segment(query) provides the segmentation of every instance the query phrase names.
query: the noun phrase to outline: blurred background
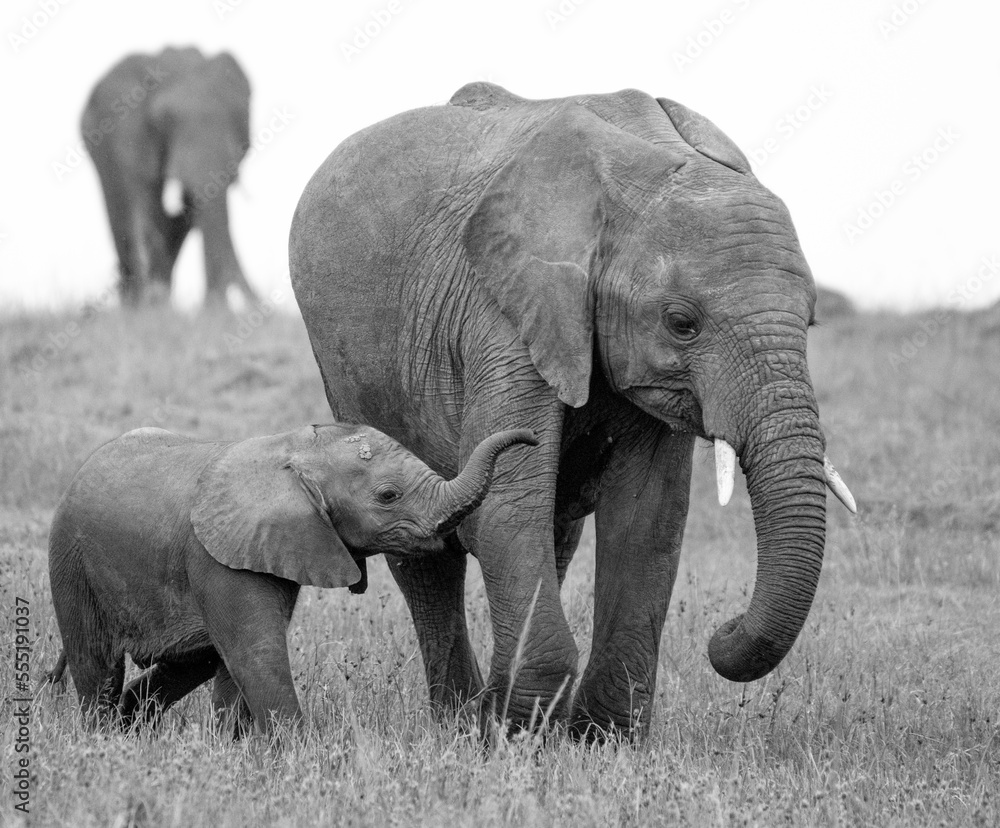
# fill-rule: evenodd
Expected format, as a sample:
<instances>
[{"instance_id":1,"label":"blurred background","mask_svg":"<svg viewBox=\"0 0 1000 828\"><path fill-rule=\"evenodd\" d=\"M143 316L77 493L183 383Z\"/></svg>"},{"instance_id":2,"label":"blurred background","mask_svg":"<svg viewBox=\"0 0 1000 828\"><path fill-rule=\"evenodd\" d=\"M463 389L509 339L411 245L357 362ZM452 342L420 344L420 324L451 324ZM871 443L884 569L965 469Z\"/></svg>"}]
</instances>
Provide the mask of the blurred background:
<instances>
[{"instance_id":1,"label":"blurred background","mask_svg":"<svg viewBox=\"0 0 1000 828\"><path fill-rule=\"evenodd\" d=\"M546 97L634 88L681 101L716 122L748 154L760 179L788 203L817 282L846 293L861 309L977 308L1000 299L998 220L1000 117L995 91L1000 65L995 43L1000 6L969 0L955 2L842 0L803 4L788 0L731 0L663 5L626 0L550 0L476 4L447 0L368 0L328 4L250 0L183 0L139 7L124 0L8 0L0 13L4 125L0 138L0 309L74 309L105 295L116 279L115 256L96 173L79 136L79 115L96 80L130 51L157 52L165 45L196 45L209 54L229 49L246 70L252 86L251 149L230 199L232 233L248 279L265 296L280 288L289 299L286 245L291 216L306 180L339 141L362 127L406 109L445 102L458 87L472 80L492 80L525 97ZM180 308L196 307L204 290L199 243L195 233L181 252L172 301Z\"/></svg>"}]
</instances>

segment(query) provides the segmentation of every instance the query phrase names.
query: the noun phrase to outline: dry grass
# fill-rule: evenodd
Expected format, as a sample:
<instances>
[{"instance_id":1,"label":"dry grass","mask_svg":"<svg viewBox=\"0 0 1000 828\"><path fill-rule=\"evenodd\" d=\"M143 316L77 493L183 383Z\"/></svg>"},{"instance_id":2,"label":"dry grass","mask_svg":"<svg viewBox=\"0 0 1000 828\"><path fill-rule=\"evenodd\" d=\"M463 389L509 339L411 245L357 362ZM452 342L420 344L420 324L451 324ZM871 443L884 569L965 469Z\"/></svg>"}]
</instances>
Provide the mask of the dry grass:
<instances>
[{"instance_id":1,"label":"dry grass","mask_svg":"<svg viewBox=\"0 0 1000 828\"><path fill-rule=\"evenodd\" d=\"M551 733L545 740L513 739L485 752L462 722L435 723L429 715L420 659L406 609L383 565L372 566L370 592L359 598L342 591L304 590L290 634L294 674L309 722L304 735L277 751L256 738L235 745L212 734L207 693L202 689L168 714L160 731L127 737L88 734L81 729L73 694L42 693L32 706L32 823L39 825L573 825L994 825L1000 823L1000 663L994 636L1000 625L1000 367L1000 333L981 319L954 317L909 359L920 319L862 316L820 328L813 337L811 360L832 456L859 500L860 516L852 520L831 500L827 562L811 617L793 652L773 674L751 686L732 685L713 674L704 649L714 627L745 604L754 572L753 528L744 489L725 512L715 505L709 452L699 454L682 569L665 627L654 726L646 745L592 749ZM60 647L47 585L46 534L54 503L81 461L102 441L141 424L202 436L238 438L330 419L300 321L277 315L252 328L233 317L106 314L5 320L0 331L0 586L4 636L12 638L14 596L31 601L33 680L54 663ZM585 658L591 630L593 538L588 534L563 590L563 603ZM473 576L468 589L470 628L483 664L489 647L489 626L481 580ZM2 695L14 695L12 644L4 643L0 668ZM15 730L5 714L2 741L9 790ZM5 793L0 825L18 819Z\"/></svg>"}]
</instances>

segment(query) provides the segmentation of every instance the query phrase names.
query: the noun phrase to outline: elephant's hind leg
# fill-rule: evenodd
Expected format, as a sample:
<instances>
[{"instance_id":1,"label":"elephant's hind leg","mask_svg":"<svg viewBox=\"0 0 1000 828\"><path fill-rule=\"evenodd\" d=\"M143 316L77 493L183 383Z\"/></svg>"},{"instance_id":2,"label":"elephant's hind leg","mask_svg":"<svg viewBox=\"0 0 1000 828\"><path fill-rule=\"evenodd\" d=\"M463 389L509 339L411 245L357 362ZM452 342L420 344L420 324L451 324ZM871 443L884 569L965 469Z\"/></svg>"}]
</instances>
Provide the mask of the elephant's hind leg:
<instances>
[{"instance_id":1,"label":"elephant's hind leg","mask_svg":"<svg viewBox=\"0 0 1000 828\"><path fill-rule=\"evenodd\" d=\"M87 652L76 651L69 656L70 669L80 702L83 714L88 726L105 726L115 723L117 719L117 705L122 692L125 664L124 652L116 657L111 652L96 652L92 649Z\"/></svg>"},{"instance_id":2,"label":"elephant's hind leg","mask_svg":"<svg viewBox=\"0 0 1000 828\"><path fill-rule=\"evenodd\" d=\"M76 544L60 538L58 530L54 528L50 551L50 577L54 606L68 664L84 716L90 726L105 724L117 716L117 706L121 695L124 676L124 648L117 640L102 613L82 567L80 551Z\"/></svg>"},{"instance_id":3,"label":"elephant's hind leg","mask_svg":"<svg viewBox=\"0 0 1000 828\"><path fill-rule=\"evenodd\" d=\"M219 665L219 657L214 649L206 651L201 656L180 662L161 661L129 684L121 698L119 709L121 726L126 729L138 723L148 723L155 726L163 712L196 688L212 678Z\"/></svg>"}]
</instances>

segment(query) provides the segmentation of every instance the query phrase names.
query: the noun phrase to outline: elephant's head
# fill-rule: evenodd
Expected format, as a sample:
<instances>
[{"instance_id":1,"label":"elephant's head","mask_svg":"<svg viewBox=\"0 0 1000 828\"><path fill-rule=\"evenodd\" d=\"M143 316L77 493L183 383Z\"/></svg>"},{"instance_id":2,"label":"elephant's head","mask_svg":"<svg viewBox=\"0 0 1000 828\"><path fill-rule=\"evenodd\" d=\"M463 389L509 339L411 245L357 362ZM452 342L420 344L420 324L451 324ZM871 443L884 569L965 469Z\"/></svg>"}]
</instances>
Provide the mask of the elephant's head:
<instances>
[{"instance_id":1,"label":"elephant's head","mask_svg":"<svg viewBox=\"0 0 1000 828\"><path fill-rule=\"evenodd\" d=\"M495 461L502 452L517 444L537 445L532 432L525 430L504 431L487 438L476 448L462 472L451 481L444 480L394 440L372 428L349 425L311 426L293 432L228 444L208 465L200 476L191 522L198 538L212 556L229 567L269 573L300 583L328 587L348 586L362 579L356 560L372 554L441 551L444 536L481 503L490 486Z\"/></svg>"},{"instance_id":2,"label":"elephant's head","mask_svg":"<svg viewBox=\"0 0 1000 828\"><path fill-rule=\"evenodd\" d=\"M226 52L207 59L197 50L192 49L168 49L157 59L165 74L165 81L151 90L148 105L149 122L161 147L161 169L157 172L163 184L163 205L168 214L188 213L192 223L202 231L210 298L215 298L216 286L234 283L248 290L230 238L227 196L228 189L237 178L240 164L249 149L249 82L234 58Z\"/></svg>"},{"instance_id":3,"label":"elephant's head","mask_svg":"<svg viewBox=\"0 0 1000 828\"><path fill-rule=\"evenodd\" d=\"M817 585L825 540L825 480L853 510L853 501L827 460L817 405L806 365L806 332L813 319L816 290L785 205L757 181L741 151L708 120L678 104L630 91L560 104L490 182L466 228L465 245L471 262L529 349L536 368L568 406L587 404L595 358L613 389L672 428L716 441L720 500L728 500L737 456L746 475L758 539L758 578L748 611L717 630L708 651L714 667L724 677L741 682L756 679L773 669L790 649L805 621Z\"/></svg>"},{"instance_id":4,"label":"elephant's head","mask_svg":"<svg viewBox=\"0 0 1000 828\"><path fill-rule=\"evenodd\" d=\"M197 206L217 199L236 178L239 165L249 148L249 83L233 57L225 52L206 60L196 49L171 50L159 57L160 63L171 70L162 83L151 90L148 104L150 121L163 144L164 157L162 173L165 179L178 181L183 187L185 196Z\"/></svg>"}]
</instances>

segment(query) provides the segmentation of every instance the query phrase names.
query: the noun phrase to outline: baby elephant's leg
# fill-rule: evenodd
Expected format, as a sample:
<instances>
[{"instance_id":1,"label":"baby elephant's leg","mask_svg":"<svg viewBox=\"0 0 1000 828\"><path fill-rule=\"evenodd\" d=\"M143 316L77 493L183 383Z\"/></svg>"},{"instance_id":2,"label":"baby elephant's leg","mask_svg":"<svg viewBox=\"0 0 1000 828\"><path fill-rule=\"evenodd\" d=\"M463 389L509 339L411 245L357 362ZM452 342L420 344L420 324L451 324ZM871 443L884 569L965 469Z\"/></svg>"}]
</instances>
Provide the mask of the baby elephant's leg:
<instances>
[{"instance_id":1,"label":"baby elephant's leg","mask_svg":"<svg viewBox=\"0 0 1000 828\"><path fill-rule=\"evenodd\" d=\"M136 723L148 723L154 727L165 710L215 675L220 659L214 648L181 661L161 661L128 685L124 693L119 707L122 727L127 729Z\"/></svg>"},{"instance_id":2,"label":"baby elephant's leg","mask_svg":"<svg viewBox=\"0 0 1000 828\"><path fill-rule=\"evenodd\" d=\"M216 718L216 723L220 732L230 731L235 741L253 729L253 718L250 710L239 689L224 663L220 661L215 677L212 700Z\"/></svg>"},{"instance_id":3,"label":"baby elephant's leg","mask_svg":"<svg viewBox=\"0 0 1000 828\"><path fill-rule=\"evenodd\" d=\"M274 719L298 723L302 716L292 679L287 647L286 634L299 589L298 584L272 576L228 568L216 563L195 585L196 594L208 631L232 679L250 710L257 730L269 731Z\"/></svg>"},{"instance_id":4,"label":"baby elephant's leg","mask_svg":"<svg viewBox=\"0 0 1000 828\"><path fill-rule=\"evenodd\" d=\"M116 656L106 652L96 653L92 651L86 653L74 652L69 655L69 665L81 704L82 710L88 726L103 726L113 723L117 718L117 704L122 692L125 664L124 654Z\"/></svg>"},{"instance_id":5,"label":"baby elephant's leg","mask_svg":"<svg viewBox=\"0 0 1000 828\"><path fill-rule=\"evenodd\" d=\"M117 707L122 691L125 663L124 648L103 614L97 597L92 591L81 562L79 547L64 540L56 539L50 552L50 574L54 605L68 665L84 716L89 726L108 724L117 717Z\"/></svg>"}]
</instances>

